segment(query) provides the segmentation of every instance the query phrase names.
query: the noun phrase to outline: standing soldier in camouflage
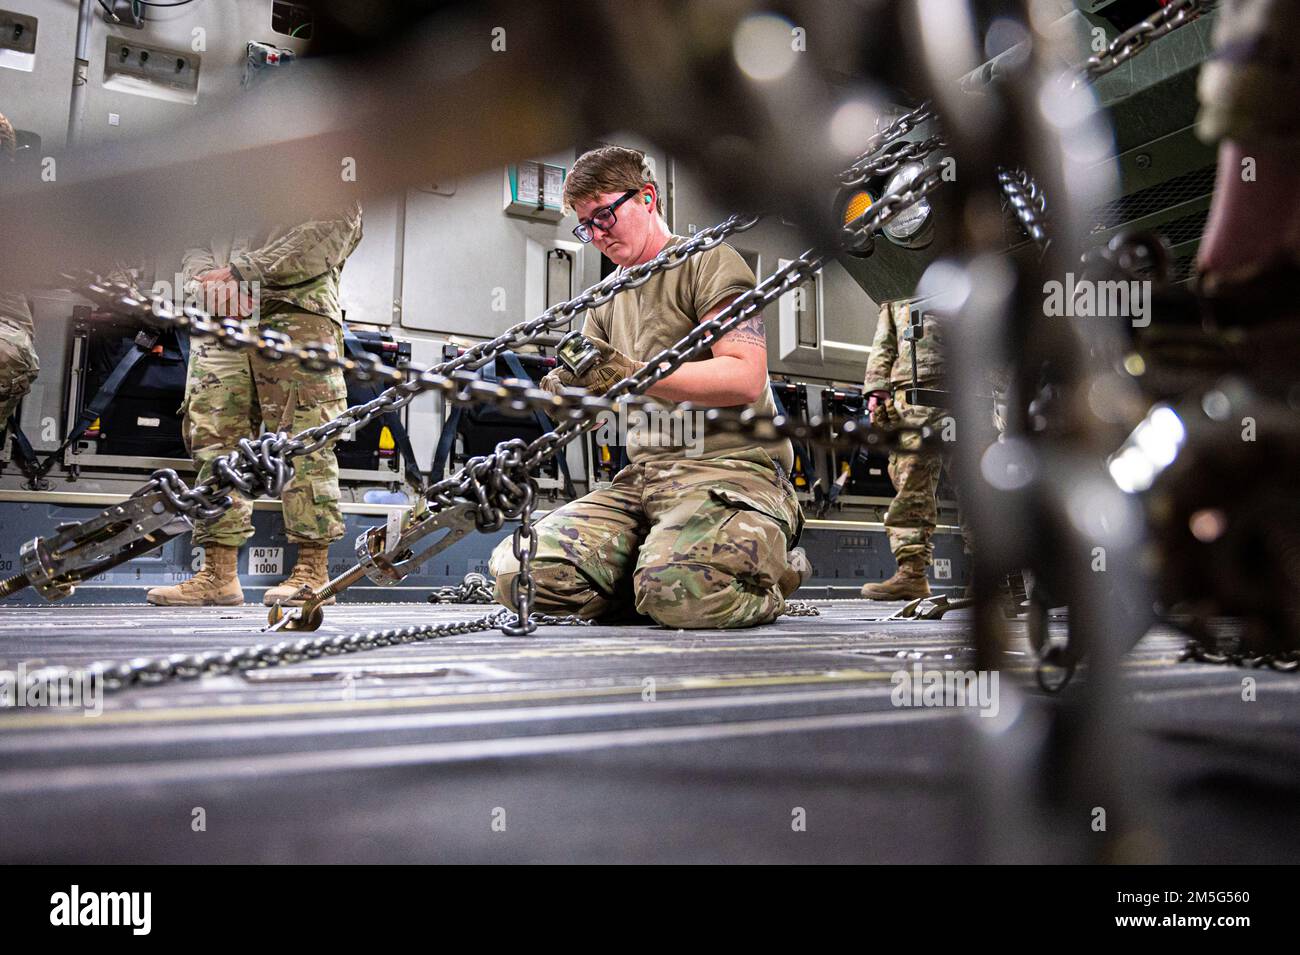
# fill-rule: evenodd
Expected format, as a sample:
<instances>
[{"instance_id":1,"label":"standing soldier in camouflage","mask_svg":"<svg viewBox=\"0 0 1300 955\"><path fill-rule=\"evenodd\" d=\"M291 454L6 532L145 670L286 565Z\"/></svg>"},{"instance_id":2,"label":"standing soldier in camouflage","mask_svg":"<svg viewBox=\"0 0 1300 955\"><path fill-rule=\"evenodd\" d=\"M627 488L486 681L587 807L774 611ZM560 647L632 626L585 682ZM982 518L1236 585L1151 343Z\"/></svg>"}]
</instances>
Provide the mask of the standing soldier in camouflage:
<instances>
[{"instance_id":1,"label":"standing soldier in camouflage","mask_svg":"<svg viewBox=\"0 0 1300 955\"><path fill-rule=\"evenodd\" d=\"M739 628L772 621L809 570L801 550L788 553L803 525L801 510L788 479L794 453L788 439L761 446L738 435L710 434L692 448L668 429L648 427L627 434L630 463L609 486L553 511L537 524L538 552L532 566L536 587L535 610L608 619L637 612L673 628ZM558 394L565 387L580 387L599 395L755 285L754 276L737 252L724 243L589 312L582 330L601 350L600 363L578 379L564 369L547 374L540 385ZM670 233L662 216L662 196L641 152L611 145L580 156L565 184L565 204L580 217L576 233L624 269L651 260L666 247L686 240ZM749 407L772 414L763 321L759 316L718 341L710 354L688 362L648 392L668 402L691 401L706 407ZM500 601L509 606L509 587L519 568L508 538L494 552L490 562Z\"/></svg>"},{"instance_id":2,"label":"standing soldier in camouflage","mask_svg":"<svg viewBox=\"0 0 1300 955\"><path fill-rule=\"evenodd\" d=\"M286 335L296 345L319 343L343 353L339 281L343 265L362 237L362 211L356 203L335 215L256 238L244 234L213 248L187 250L183 263L187 298L220 315L236 316ZM202 481L210 475L215 461L233 450L239 439L255 436L263 425L268 431L295 433L336 417L345 410L347 390L342 370L310 371L295 361L270 361L254 353L227 349L206 338L192 348L183 414L185 435ZM328 581L328 545L343 536L337 461L331 445L294 460L295 472L281 498L288 541L299 546L296 564L287 580L266 592L263 603L290 603L304 584L318 589ZM235 493L233 507L215 521L197 524L192 540L207 551L203 570L182 584L149 590L148 603L167 606L239 605L244 602L237 571L238 548L253 534L251 502Z\"/></svg>"},{"instance_id":3,"label":"standing soldier in camouflage","mask_svg":"<svg viewBox=\"0 0 1300 955\"><path fill-rule=\"evenodd\" d=\"M28 393L38 374L40 366L33 344L34 325L26 298L22 294L0 290L0 429L6 428L19 402Z\"/></svg>"},{"instance_id":4,"label":"standing soldier in camouflage","mask_svg":"<svg viewBox=\"0 0 1300 955\"><path fill-rule=\"evenodd\" d=\"M39 371L39 363L33 344L34 325L26 297L20 293L0 289L0 429L5 429L18 403L27 394ZM13 126L4 115L0 113L0 179L5 175L6 168L13 164L17 149L17 140Z\"/></svg>"},{"instance_id":5,"label":"standing soldier in camouflage","mask_svg":"<svg viewBox=\"0 0 1300 955\"><path fill-rule=\"evenodd\" d=\"M908 600L931 595L926 571L933 561L932 537L938 518L937 491L945 456L938 449L922 447L919 433L909 432L900 437L901 449L889 453L888 472L896 492L884 519L891 550L899 568L889 580L865 583L861 591L863 598L879 600ZM873 423L885 428L930 427L940 434L952 418L944 408L911 405L905 398L912 381L912 352L915 347L918 387L940 387L943 376L943 360L937 323L928 322L919 341L910 342L903 336L912 319L908 302L891 302L882 304L863 385Z\"/></svg>"}]
</instances>

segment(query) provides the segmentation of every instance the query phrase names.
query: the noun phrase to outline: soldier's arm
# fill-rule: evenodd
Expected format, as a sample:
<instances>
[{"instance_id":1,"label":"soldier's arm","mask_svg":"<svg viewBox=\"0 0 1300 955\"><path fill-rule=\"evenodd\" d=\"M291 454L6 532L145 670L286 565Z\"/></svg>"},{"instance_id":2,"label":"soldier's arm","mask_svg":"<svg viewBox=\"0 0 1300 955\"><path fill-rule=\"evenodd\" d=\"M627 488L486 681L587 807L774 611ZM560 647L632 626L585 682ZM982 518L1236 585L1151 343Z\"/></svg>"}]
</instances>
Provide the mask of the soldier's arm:
<instances>
[{"instance_id":1,"label":"soldier's arm","mask_svg":"<svg viewBox=\"0 0 1300 955\"><path fill-rule=\"evenodd\" d=\"M898 342L890 303L886 302L881 305L877 324L866 369L863 389L866 393L889 390L892 368L898 354Z\"/></svg>"},{"instance_id":2,"label":"soldier's arm","mask_svg":"<svg viewBox=\"0 0 1300 955\"><path fill-rule=\"evenodd\" d=\"M749 404L756 400L768 386L766 335L762 316L760 312L743 323L711 347L713 358L685 363L677 370L649 389L648 394L675 402L688 401L715 407L726 407ZM733 295L722 301L705 315L701 322L710 321L737 297Z\"/></svg>"},{"instance_id":3,"label":"soldier's arm","mask_svg":"<svg viewBox=\"0 0 1300 955\"><path fill-rule=\"evenodd\" d=\"M187 250L182 261L183 297L186 304L200 307L213 315L247 317L255 311L256 303L251 292L241 287L228 265L219 265L211 249L193 248Z\"/></svg>"},{"instance_id":4,"label":"soldier's arm","mask_svg":"<svg viewBox=\"0 0 1300 955\"><path fill-rule=\"evenodd\" d=\"M205 272L211 271L220 267L211 248L194 247L184 250L181 269L183 280L182 292L187 299L194 299L199 297L199 284L196 277Z\"/></svg>"},{"instance_id":5,"label":"soldier's arm","mask_svg":"<svg viewBox=\"0 0 1300 955\"><path fill-rule=\"evenodd\" d=\"M258 282L267 287L287 288L309 282L342 266L362 238L362 215L360 206L354 203L347 211L334 218L312 221L296 227L261 249L232 256L231 266L243 281Z\"/></svg>"},{"instance_id":6,"label":"soldier's arm","mask_svg":"<svg viewBox=\"0 0 1300 955\"><path fill-rule=\"evenodd\" d=\"M715 407L727 407L749 404L756 400L768 386L766 335L762 313L751 317L711 346L712 357L701 361L688 362L649 390L650 395L673 401L688 401ZM702 254L689 265L691 307L701 324L711 321L741 295L756 287L754 275L741 256L730 246L723 244Z\"/></svg>"}]
</instances>

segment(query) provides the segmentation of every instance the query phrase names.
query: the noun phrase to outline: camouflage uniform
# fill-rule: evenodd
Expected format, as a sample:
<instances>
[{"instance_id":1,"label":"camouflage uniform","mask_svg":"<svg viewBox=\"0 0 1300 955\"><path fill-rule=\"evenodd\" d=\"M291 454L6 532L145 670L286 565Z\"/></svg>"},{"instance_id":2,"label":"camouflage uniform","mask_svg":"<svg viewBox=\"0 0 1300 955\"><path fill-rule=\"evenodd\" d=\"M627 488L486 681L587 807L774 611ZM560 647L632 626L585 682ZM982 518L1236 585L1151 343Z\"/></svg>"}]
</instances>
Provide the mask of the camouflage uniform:
<instances>
[{"instance_id":1,"label":"camouflage uniform","mask_svg":"<svg viewBox=\"0 0 1300 955\"><path fill-rule=\"evenodd\" d=\"M927 322L920 342L908 342L902 335L911 322L911 311L907 301L882 304L864 381L864 392L887 391L891 396L878 407L873 421L880 426L913 427L929 426L942 432L950 413L944 408L916 406L906 402L906 391L912 381L912 348L917 350L917 378L919 387L939 387L943 375L942 340L938 324ZM892 553L899 564L911 558L922 558L927 566L933 561L933 548L931 540L938 519L937 490L946 456L939 450L921 448L919 434L907 434L900 440L905 449L889 453L888 472L896 492L884 519Z\"/></svg>"},{"instance_id":2,"label":"camouflage uniform","mask_svg":"<svg viewBox=\"0 0 1300 955\"><path fill-rule=\"evenodd\" d=\"M39 371L39 362L33 346L34 325L26 298L21 294L0 289L0 430L5 428L19 401L27 394ZM16 135L12 125L4 115L0 113L0 173L6 163L12 161L16 148Z\"/></svg>"},{"instance_id":3,"label":"camouflage uniform","mask_svg":"<svg viewBox=\"0 0 1300 955\"><path fill-rule=\"evenodd\" d=\"M341 369L313 372L292 361L269 361L255 353L229 350L211 340L196 341L191 352L185 401L181 410L185 420L183 431L202 480L210 474L215 460L231 451L239 439L258 434L259 430L296 432L338 416L346 407L347 389ZM268 327L289 336L295 344L323 343L342 353L342 318L337 284L344 264L362 236L361 209L355 205L336 218L312 221L288 230L278 230L257 242L250 236L237 236L227 246L187 250L182 264L188 298L196 295L195 275L228 263L239 280L260 283L260 309L246 322L252 327ZM338 466L331 445L294 460L295 474L283 492L283 516L289 541L300 544L327 544L342 537L345 528L339 506ZM253 534L250 502L236 493L234 506L215 521L196 526L194 543L239 546Z\"/></svg>"},{"instance_id":4,"label":"camouflage uniform","mask_svg":"<svg viewBox=\"0 0 1300 955\"><path fill-rule=\"evenodd\" d=\"M33 322L26 298L20 294L0 290L0 429L5 428L19 401L27 394L39 371L39 363L33 344Z\"/></svg>"},{"instance_id":5,"label":"camouflage uniform","mask_svg":"<svg viewBox=\"0 0 1300 955\"><path fill-rule=\"evenodd\" d=\"M1300 17L1294 0L1225 0L1218 8L1214 32L1215 52L1199 74L1198 87L1201 109L1198 119L1198 134L1209 143L1224 138L1243 142L1277 141L1293 143L1300 139L1300 111L1295 106L1300 97Z\"/></svg>"},{"instance_id":6,"label":"camouflage uniform","mask_svg":"<svg viewBox=\"0 0 1300 955\"><path fill-rule=\"evenodd\" d=\"M0 161L12 161L17 151L17 143L16 132L12 123L0 112Z\"/></svg>"},{"instance_id":7,"label":"camouflage uniform","mask_svg":"<svg viewBox=\"0 0 1300 955\"><path fill-rule=\"evenodd\" d=\"M627 449L632 463L617 474L611 485L557 509L537 523L538 551L532 567L536 586L536 611L608 618L640 613L673 628L736 628L768 623L783 611L785 596L795 590L786 556L802 528L803 517L793 488L786 477L794 451L785 439L760 447L725 432L706 435L696 458L652 428L629 432ZM645 361L686 335L703 317L727 299L754 287L754 276L736 251L724 244L690 258L680 268L662 274L590 312L582 330L636 361ZM493 553L489 567L497 579L497 598L509 606L509 584L519 571L509 537ZM771 408L771 395L765 392L754 405L760 411Z\"/></svg>"},{"instance_id":8,"label":"camouflage uniform","mask_svg":"<svg viewBox=\"0 0 1300 955\"><path fill-rule=\"evenodd\" d=\"M538 553L533 565L538 611L578 614L585 618L616 618L640 613L663 625L678 628L738 628L770 622L784 610L784 596L778 584L787 566L787 550L802 528L802 514L792 486L774 471L772 459L760 448L713 460L653 460L635 463L620 471L611 485L561 507L537 523ZM518 566L508 537L493 553L490 565L503 604Z\"/></svg>"}]
</instances>

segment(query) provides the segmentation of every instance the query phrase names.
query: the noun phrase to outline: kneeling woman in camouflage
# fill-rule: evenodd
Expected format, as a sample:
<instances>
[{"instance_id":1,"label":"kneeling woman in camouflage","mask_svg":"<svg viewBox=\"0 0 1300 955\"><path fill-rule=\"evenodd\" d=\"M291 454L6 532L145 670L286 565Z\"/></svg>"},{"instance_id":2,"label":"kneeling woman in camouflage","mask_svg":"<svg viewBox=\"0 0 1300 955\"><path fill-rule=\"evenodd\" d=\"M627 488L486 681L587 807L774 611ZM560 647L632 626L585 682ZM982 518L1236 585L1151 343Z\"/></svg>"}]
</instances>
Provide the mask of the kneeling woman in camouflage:
<instances>
[{"instance_id":1,"label":"kneeling woman in camouflage","mask_svg":"<svg viewBox=\"0 0 1300 955\"><path fill-rule=\"evenodd\" d=\"M794 457L788 440L758 446L737 435L717 434L686 443L690 428L630 430L626 444L631 464L616 476L611 486L557 509L538 523L539 549L532 566L536 585L535 610L611 619L639 613L674 628L734 628L766 623L778 616L808 567L800 551L787 555L804 522L788 473ZM590 311L582 331L600 347L600 362L580 377L559 369L542 380L543 388L582 387L598 395L727 306L738 295L754 287L755 277L735 250L721 244ZM580 157L565 185L565 202L580 218L575 233L624 269L651 260L669 245L687 241L670 233L662 216L659 188L639 151L606 146ZM774 413L767 372L766 338L760 317L720 339L709 355L687 363L650 389L649 395L668 401L716 407L750 406L760 413ZM510 584L519 569L508 538L491 555L499 600L508 605Z\"/></svg>"}]
</instances>

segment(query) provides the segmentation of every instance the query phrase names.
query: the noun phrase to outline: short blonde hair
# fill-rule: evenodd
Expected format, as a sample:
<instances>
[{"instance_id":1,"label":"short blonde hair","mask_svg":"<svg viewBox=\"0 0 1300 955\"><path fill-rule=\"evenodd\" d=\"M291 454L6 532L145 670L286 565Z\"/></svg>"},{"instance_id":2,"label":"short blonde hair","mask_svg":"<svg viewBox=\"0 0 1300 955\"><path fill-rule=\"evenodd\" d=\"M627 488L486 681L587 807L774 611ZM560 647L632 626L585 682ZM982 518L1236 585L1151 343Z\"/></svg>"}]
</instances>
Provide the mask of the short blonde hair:
<instances>
[{"instance_id":1,"label":"short blonde hair","mask_svg":"<svg viewBox=\"0 0 1300 955\"><path fill-rule=\"evenodd\" d=\"M643 152L625 147L609 145L587 151L577 159L565 182L563 197L565 211L570 213L578 202L591 200L605 193L622 192L631 189L640 189L647 184L654 185L656 198L656 211L664 216L664 199Z\"/></svg>"}]
</instances>

